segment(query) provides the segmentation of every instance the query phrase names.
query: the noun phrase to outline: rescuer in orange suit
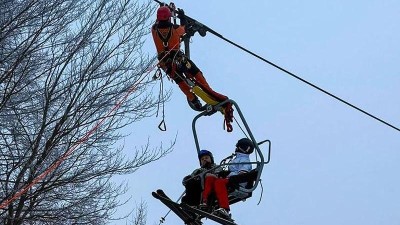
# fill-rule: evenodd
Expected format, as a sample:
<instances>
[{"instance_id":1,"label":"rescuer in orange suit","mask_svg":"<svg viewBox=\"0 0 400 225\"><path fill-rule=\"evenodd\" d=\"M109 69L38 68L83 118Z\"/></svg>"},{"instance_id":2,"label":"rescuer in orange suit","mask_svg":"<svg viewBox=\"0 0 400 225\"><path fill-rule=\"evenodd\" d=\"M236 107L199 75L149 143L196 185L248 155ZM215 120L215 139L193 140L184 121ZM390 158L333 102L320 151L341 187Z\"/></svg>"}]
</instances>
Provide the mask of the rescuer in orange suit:
<instances>
[{"instance_id":1,"label":"rescuer in orange suit","mask_svg":"<svg viewBox=\"0 0 400 225\"><path fill-rule=\"evenodd\" d=\"M191 88L185 81L185 77L194 79L195 84L217 101L221 102L227 99L227 96L218 93L211 89L199 68L180 50L180 46L181 38L186 34L185 25L174 25L171 21L172 14L168 6L161 6L157 11L157 19L151 30L157 51L159 61L160 59L159 65L166 73L169 77L175 81L187 98L189 103L195 109L201 111L203 107L196 95L191 92ZM185 21L183 10L178 10L178 18L180 18L181 22ZM229 102L230 112L232 109Z\"/></svg>"}]
</instances>

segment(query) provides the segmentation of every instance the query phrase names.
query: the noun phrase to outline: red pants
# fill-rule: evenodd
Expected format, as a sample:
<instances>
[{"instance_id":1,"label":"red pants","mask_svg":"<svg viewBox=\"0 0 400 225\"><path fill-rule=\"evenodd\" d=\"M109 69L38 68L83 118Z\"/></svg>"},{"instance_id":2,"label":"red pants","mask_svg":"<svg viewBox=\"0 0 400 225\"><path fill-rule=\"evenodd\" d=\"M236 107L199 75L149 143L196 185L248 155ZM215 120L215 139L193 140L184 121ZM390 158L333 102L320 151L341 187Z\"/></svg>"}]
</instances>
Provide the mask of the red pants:
<instances>
[{"instance_id":1,"label":"red pants","mask_svg":"<svg viewBox=\"0 0 400 225\"><path fill-rule=\"evenodd\" d=\"M223 178L219 178L212 176L207 176L205 180L205 185L203 193L203 201L205 204L210 194L213 190L215 194L219 204L219 207L222 208L229 210L229 203L227 187L228 179Z\"/></svg>"}]
</instances>

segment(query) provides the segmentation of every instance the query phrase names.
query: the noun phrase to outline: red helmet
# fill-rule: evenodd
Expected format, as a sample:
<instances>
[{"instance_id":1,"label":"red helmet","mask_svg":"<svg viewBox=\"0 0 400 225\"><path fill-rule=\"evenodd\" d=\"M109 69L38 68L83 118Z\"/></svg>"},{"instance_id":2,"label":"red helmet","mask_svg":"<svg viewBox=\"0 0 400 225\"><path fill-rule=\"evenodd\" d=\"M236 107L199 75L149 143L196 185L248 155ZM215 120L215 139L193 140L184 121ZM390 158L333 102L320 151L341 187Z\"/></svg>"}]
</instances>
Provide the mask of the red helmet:
<instances>
[{"instance_id":1,"label":"red helmet","mask_svg":"<svg viewBox=\"0 0 400 225\"><path fill-rule=\"evenodd\" d=\"M160 7L157 11L157 21L169 20L171 16L171 12L169 8L170 7L164 6Z\"/></svg>"}]
</instances>

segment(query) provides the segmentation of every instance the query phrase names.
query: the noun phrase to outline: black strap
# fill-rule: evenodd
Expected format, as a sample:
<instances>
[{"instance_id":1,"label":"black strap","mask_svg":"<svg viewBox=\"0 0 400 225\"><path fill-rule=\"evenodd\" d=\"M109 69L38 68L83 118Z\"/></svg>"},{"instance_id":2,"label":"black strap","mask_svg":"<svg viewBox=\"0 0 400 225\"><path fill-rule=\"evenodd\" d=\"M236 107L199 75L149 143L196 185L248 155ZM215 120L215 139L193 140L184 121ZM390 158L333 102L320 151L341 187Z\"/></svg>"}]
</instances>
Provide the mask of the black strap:
<instances>
[{"instance_id":1,"label":"black strap","mask_svg":"<svg viewBox=\"0 0 400 225\"><path fill-rule=\"evenodd\" d=\"M164 50L166 51L170 50L168 48L168 42L171 37L172 33L172 27L169 27L169 28L168 32L166 36L162 36L164 35L160 32L158 26L156 29L157 34L162 41L163 42Z\"/></svg>"}]
</instances>

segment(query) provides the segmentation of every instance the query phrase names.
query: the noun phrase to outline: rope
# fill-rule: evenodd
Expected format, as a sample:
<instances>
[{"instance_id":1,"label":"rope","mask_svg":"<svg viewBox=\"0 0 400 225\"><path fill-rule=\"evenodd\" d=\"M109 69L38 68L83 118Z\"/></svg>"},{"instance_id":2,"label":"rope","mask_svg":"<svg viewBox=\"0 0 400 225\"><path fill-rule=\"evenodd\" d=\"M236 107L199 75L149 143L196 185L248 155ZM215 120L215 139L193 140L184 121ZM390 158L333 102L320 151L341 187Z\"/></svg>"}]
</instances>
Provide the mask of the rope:
<instances>
[{"instance_id":1,"label":"rope","mask_svg":"<svg viewBox=\"0 0 400 225\"><path fill-rule=\"evenodd\" d=\"M165 114L165 105L163 100L164 96L163 85L163 78L161 72L159 67L156 73L155 77L157 77L157 75L161 75L159 77L161 81L160 83L160 87L159 91L157 107L156 117L158 117L159 112L160 108L160 103L161 101L162 109L162 121L159 123L158 128L162 131L166 131Z\"/></svg>"},{"instance_id":2,"label":"rope","mask_svg":"<svg viewBox=\"0 0 400 225\"><path fill-rule=\"evenodd\" d=\"M258 206L261 202L263 194L263 189L262 180L260 177L259 181L261 188L261 192L259 200L257 204Z\"/></svg>"},{"instance_id":3,"label":"rope","mask_svg":"<svg viewBox=\"0 0 400 225\"><path fill-rule=\"evenodd\" d=\"M234 119L237 125L238 125L242 132L246 137L247 138L249 138L247 134L239 123L235 117L234 118Z\"/></svg>"},{"instance_id":4,"label":"rope","mask_svg":"<svg viewBox=\"0 0 400 225\"><path fill-rule=\"evenodd\" d=\"M156 117L158 117L159 110L160 106L160 99L164 97L163 94L163 79L160 68L158 68L153 78L155 80L159 78L160 78L161 82L160 83L160 89L158 98L159 102L158 101L157 108ZM166 131L165 114L165 106L163 101L162 103L162 120L159 124L158 126L159 130L164 131ZM175 49L175 47L181 43L183 39L182 39L178 42L160 59L158 64L164 60L164 58L168 56L171 51ZM177 50L172 59L172 69L171 67L172 72L176 74L176 75L179 74L175 72L174 63L176 57L179 51L178 52Z\"/></svg>"},{"instance_id":5,"label":"rope","mask_svg":"<svg viewBox=\"0 0 400 225\"><path fill-rule=\"evenodd\" d=\"M236 119L234 116L234 119L237 125L238 125L242 132L246 137L246 138L251 139L249 137L242 127ZM256 157L256 161L258 161L258 156L257 151L255 155Z\"/></svg>"}]
</instances>

